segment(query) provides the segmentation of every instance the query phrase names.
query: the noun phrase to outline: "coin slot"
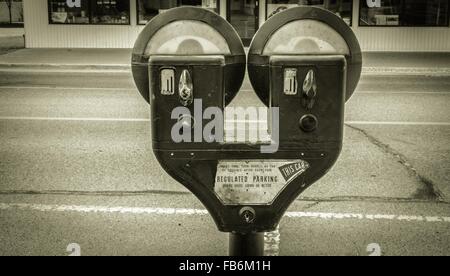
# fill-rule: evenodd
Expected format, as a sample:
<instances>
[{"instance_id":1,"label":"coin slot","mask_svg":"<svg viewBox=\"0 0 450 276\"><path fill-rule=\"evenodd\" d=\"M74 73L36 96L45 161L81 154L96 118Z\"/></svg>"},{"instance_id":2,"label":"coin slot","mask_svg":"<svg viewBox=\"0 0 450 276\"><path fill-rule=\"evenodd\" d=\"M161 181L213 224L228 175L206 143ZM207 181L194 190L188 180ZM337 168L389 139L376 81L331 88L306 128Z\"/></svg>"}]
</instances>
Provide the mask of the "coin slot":
<instances>
[{"instance_id":1,"label":"coin slot","mask_svg":"<svg viewBox=\"0 0 450 276\"><path fill-rule=\"evenodd\" d=\"M297 69L291 68L287 68L289 69L285 69L284 76L284 93L287 95L297 95L298 84L297 77Z\"/></svg>"},{"instance_id":2,"label":"coin slot","mask_svg":"<svg viewBox=\"0 0 450 276\"><path fill-rule=\"evenodd\" d=\"M173 69L162 69L160 74L161 76L161 94L164 95L174 95L175 93L175 70Z\"/></svg>"}]
</instances>

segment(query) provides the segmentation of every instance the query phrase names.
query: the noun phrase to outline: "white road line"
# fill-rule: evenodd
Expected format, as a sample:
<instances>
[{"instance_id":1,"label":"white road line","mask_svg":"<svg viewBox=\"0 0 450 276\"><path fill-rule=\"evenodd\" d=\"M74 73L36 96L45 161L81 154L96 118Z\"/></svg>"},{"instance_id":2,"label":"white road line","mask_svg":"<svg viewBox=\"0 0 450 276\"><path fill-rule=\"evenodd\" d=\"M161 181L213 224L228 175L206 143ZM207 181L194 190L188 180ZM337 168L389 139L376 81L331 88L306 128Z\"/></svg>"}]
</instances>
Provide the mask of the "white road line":
<instances>
[{"instance_id":1,"label":"white road line","mask_svg":"<svg viewBox=\"0 0 450 276\"><path fill-rule=\"evenodd\" d=\"M369 94L367 95L376 94L380 94L399 95L403 95L401 94L408 95L446 95L450 96L450 90L449 92L437 91L356 91L354 95L364 95Z\"/></svg>"},{"instance_id":2,"label":"white road line","mask_svg":"<svg viewBox=\"0 0 450 276\"><path fill-rule=\"evenodd\" d=\"M336 213L328 213L306 212L291 212L286 214L286 217L293 218L310 218L328 220L339 220L346 219L363 220L380 221L387 220L396 221L419 222L435 223L438 222L450 223L450 217L434 216L400 215L393 215L377 214L373 215L367 214Z\"/></svg>"},{"instance_id":3,"label":"white road line","mask_svg":"<svg viewBox=\"0 0 450 276\"><path fill-rule=\"evenodd\" d=\"M0 66L0 73L38 73L45 74L52 73L71 74L78 73L83 74L90 73L105 74L103 73L113 74L111 73L118 74L131 74L131 68L129 69L116 69L118 68L110 69L104 69L106 70L98 69L67 69L63 68L61 69L47 68L49 69L33 68L28 69L22 68L5 68Z\"/></svg>"},{"instance_id":4,"label":"white road line","mask_svg":"<svg viewBox=\"0 0 450 276\"><path fill-rule=\"evenodd\" d=\"M150 122L150 119L144 118L97 118L57 117L36 117L4 116L0 116L0 120L13 120L46 121L96 121L119 122ZM418 126L450 126L450 122L401 122L375 121L347 121L344 123L351 125L395 125ZM260 124L263 126L267 126L267 122L262 122L254 120L243 121L241 120L236 120L234 121L226 122L226 126L230 125L239 124L247 124L251 125Z\"/></svg>"},{"instance_id":5,"label":"white road line","mask_svg":"<svg viewBox=\"0 0 450 276\"><path fill-rule=\"evenodd\" d=\"M67 212L90 213L110 213L133 214L144 214L167 215L208 215L208 210L193 209L171 208L151 208L129 207L119 207L97 206L88 206L66 205L52 205L17 203L0 203L0 210L28 210L46 212Z\"/></svg>"},{"instance_id":6,"label":"white road line","mask_svg":"<svg viewBox=\"0 0 450 276\"><path fill-rule=\"evenodd\" d=\"M92 118L60 117L0 117L0 120L20 120L41 121L102 121L121 122L150 122L150 119L142 118Z\"/></svg>"},{"instance_id":7,"label":"white road line","mask_svg":"<svg viewBox=\"0 0 450 276\"><path fill-rule=\"evenodd\" d=\"M393 122L385 121L347 121L344 123L352 125L394 125L427 126L450 126L450 122L407 122L391 121ZM253 125L260 124L263 126L268 126L267 122L263 122L255 120L249 120L245 121L241 120L236 120L232 121L225 123L229 125L240 124L248 124Z\"/></svg>"},{"instance_id":8,"label":"white road line","mask_svg":"<svg viewBox=\"0 0 450 276\"><path fill-rule=\"evenodd\" d=\"M117 88L111 87L113 88L99 87L72 87L50 86L0 86L0 90L12 89L15 90L40 90L44 89L53 90L84 90L89 91L93 90L106 91L138 91L137 88L131 88L133 87L125 88ZM363 94L431 94L446 95L450 95L450 91L444 92L446 91L393 91L385 90L383 91L356 91L354 95ZM239 92L254 92L254 90L250 89L243 89Z\"/></svg>"},{"instance_id":9,"label":"white road line","mask_svg":"<svg viewBox=\"0 0 450 276\"><path fill-rule=\"evenodd\" d=\"M54 90L71 90L90 91L94 90L103 91L109 91L138 92L137 88L118 88L110 87L112 88L100 87L73 87L51 86L0 86L0 90L7 90L5 89L13 90L37 90L41 89ZM356 91L354 95L362 95L369 94L367 95L376 94L405 95L446 95L450 96L450 91L446 92L442 91L390 91L387 90L383 91ZM248 89L243 89L239 92L254 92L254 90Z\"/></svg>"},{"instance_id":10,"label":"white road line","mask_svg":"<svg viewBox=\"0 0 450 276\"><path fill-rule=\"evenodd\" d=\"M433 68L401 67L362 67L362 75L382 74L385 75L418 75L416 74L425 75L441 75L446 76L450 74L450 68Z\"/></svg>"},{"instance_id":11,"label":"white road line","mask_svg":"<svg viewBox=\"0 0 450 276\"><path fill-rule=\"evenodd\" d=\"M0 203L0 210L27 210L45 212L66 212L89 213L109 213L132 214L174 215L182 215L186 216L201 215L208 215L208 211L201 209L175 208L161 208L139 207L119 207L97 206L65 205L48 205L40 204L18 203ZM346 219L357 220L380 221L400 221L413 222L436 223L450 223L450 217L436 216L408 215L369 214L337 213L305 212L287 212L284 217L291 218L304 218L328 220L341 220Z\"/></svg>"},{"instance_id":12,"label":"white road line","mask_svg":"<svg viewBox=\"0 0 450 276\"><path fill-rule=\"evenodd\" d=\"M173 208L156 208L134 207L118 207L96 206L59 205L28 204L26 203L0 203L0 211L16 210L25 211L54 212L65 212L105 214L123 214L146 215L157 215L166 216L170 215L193 216L207 216L209 211L201 209ZM373 215L365 214L337 213L301 212L289 212L284 215L288 218L332 220L347 220L388 221L416 222L429 223L450 223L450 217L434 216L388 215L377 214ZM266 256L278 256L280 251L280 246L281 238L279 228L274 231L266 233L264 238L265 242L264 251Z\"/></svg>"},{"instance_id":13,"label":"white road line","mask_svg":"<svg viewBox=\"0 0 450 276\"><path fill-rule=\"evenodd\" d=\"M97 64L85 64L75 63L71 64L51 63L7 63L4 62L0 63L0 68L33 68L41 68L54 67L58 68L63 67L63 68L72 67L77 67L81 68L90 67L98 67L103 68L114 67L118 67L131 68L131 65L120 63Z\"/></svg>"},{"instance_id":14,"label":"white road line","mask_svg":"<svg viewBox=\"0 0 450 276\"><path fill-rule=\"evenodd\" d=\"M91 87L93 88L87 87L58 87L38 86L0 86L0 90L4 90L8 89L13 90L40 90L44 89L51 90L71 90L90 91L94 90L103 91L138 91L137 89L129 88L97 88Z\"/></svg>"},{"instance_id":15,"label":"white road line","mask_svg":"<svg viewBox=\"0 0 450 276\"><path fill-rule=\"evenodd\" d=\"M264 248L265 256L279 256L280 248L280 244L281 240L279 227L274 231L265 233L265 244Z\"/></svg>"},{"instance_id":16,"label":"white road line","mask_svg":"<svg viewBox=\"0 0 450 276\"><path fill-rule=\"evenodd\" d=\"M392 121L394 122L380 121L347 121L344 123L351 125L392 125L397 126L395 125L416 126L450 126L450 122L398 122Z\"/></svg>"},{"instance_id":17,"label":"white road line","mask_svg":"<svg viewBox=\"0 0 450 276\"><path fill-rule=\"evenodd\" d=\"M445 95L450 95L450 91L446 92L442 91L391 91L387 90L381 91L360 91L356 90L354 95L356 96L360 94L421 94L427 94L434 95L432 94ZM254 90L250 89L242 89L244 90L240 90L240 92L254 92Z\"/></svg>"}]
</instances>

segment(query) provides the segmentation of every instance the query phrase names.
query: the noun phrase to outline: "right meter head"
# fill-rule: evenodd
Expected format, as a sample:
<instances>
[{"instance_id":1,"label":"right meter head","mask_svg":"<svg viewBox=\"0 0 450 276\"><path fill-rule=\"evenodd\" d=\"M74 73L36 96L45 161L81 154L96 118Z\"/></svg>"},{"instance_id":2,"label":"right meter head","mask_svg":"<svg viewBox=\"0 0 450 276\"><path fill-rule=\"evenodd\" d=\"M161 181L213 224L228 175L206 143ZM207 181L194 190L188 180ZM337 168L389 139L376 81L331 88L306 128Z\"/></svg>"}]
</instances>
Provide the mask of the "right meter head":
<instances>
[{"instance_id":1,"label":"right meter head","mask_svg":"<svg viewBox=\"0 0 450 276\"><path fill-rule=\"evenodd\" d=\"M352 95L359 81L362 67L362 56L359 44L352 30L343 20L333 13L322 8L310 7L305 7L290 8L270 18L258 31L251 44L248 57L248 71L252 85L260 99L268 106L272 104L274 100L271 96L271 90L279 88L283 90L284 94L293 96L298 95L302 97L303 105L309 110L314 104L315 98L320 96L316 90L323 90L323 87L317 87L317 81L328 77L324 75L332 72L320 72L333 65L344 62L344 97L347 101ZM280 79L283 87L274 86L275 78L273 67L283 67L283 79ZM328 82L335 78L330 76Z\"/></svg>"}]
</instances>

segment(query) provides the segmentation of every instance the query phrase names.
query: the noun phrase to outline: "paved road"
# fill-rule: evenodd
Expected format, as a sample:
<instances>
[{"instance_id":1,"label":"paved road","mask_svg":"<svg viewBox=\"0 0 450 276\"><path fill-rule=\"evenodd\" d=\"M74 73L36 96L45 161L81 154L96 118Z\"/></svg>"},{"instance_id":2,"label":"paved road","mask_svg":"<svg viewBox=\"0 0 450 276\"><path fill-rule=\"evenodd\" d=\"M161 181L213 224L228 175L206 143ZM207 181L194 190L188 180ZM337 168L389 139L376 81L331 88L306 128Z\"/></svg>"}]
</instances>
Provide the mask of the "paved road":
<instances>
[{"instance_id":1,"label":"paved road","mask_svg":"<svg viewBox=\"0 0 450 276\"><path fill-rule=\"evenodd\" d=\"M0 228L1 254L30 254L65 255L68 243L80 243L82 254L221 255L226 254L226 235L217 232L210 217L202 213L190 214L179 209L204 209L197 200L162 171L151 153L149 118L149 109L134 89L130 75L122 72L25 72L17 71L0 71ZM450 77L391 76L363 76L357 92L347 105L345 144L341 158L331 172L302 195L290 209L291 215L283 220L279 232L273 233L268 254L295 255L314 254L367 255L367 246L372 243L380 244L382 254L395 255L407 254L450 255L449 211L450 189L448 158L450 154ZM247 81L241 94L232 105L261 105ZM384 219L374 219L369 215L376 215ZM345 214L360 214L352 217Z\"/></svg>"}]
</instances>

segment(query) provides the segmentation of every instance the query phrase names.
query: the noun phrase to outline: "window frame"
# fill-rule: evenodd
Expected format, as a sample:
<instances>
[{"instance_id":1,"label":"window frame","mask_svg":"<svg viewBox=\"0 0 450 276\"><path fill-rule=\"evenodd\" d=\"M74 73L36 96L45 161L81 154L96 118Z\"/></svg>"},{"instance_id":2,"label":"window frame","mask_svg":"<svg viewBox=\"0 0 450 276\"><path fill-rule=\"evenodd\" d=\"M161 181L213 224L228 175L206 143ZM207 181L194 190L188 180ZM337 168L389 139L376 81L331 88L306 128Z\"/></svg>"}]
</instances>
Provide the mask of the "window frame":
<instances>
[{"instance_id":1,"label":"window frame","mask_svg":"<svg viewBox=\"0 0 450 276\"><path fill-rule=\"evenodd\" d=\"M354 25L354 21L353 14L354 8L353 1L355 1L356 0L352 0L350 5L351 7L350 14L351 14L349 27L353 27ZM268 10L269 0L266 0L265 3L265 19L267 22L268 18L269 14L268 15Z\"/></svg>"},{"instance_id":2,"label":"window frame","mask_svg":"<svg viewBox=\"0 0 450 276\"><path fill-rule=\"evenodd\" d=\"M1 24L0 22L0 28L23 28L24 26L24 22L14 22L10 23L6 22L2 22ZM23 0L22 1L18 1L16 2L21 2L22 4L22 12L23 10Z\"/></svg>"},{"instance_id":3,"label":"window frame","mask_svg":"<svg viewBox=\"0 0 450 276\"><path fill-rule=\"evenodd\" d=\"M51 17L50 2L53 0L47 0L48 20L48 24L51 25L59 25L63 26L65 25L86 26L130 26L131 24L131 1L133 1L134 0L129 0L127 1L128 5L128 16L129 18L128 23L124 24L118 23L92 23L93 15L93 4L94 6L96 0L87 0L89 4L88 7L88 13L89 23L56 23L51 21Z\"/></svg>"},{"instance_id":4,"label":"window frame","mask_svg":"<svg viewBox=\"0 0 450 276\"><path fill-rule=\"evenodd\" d=\"M358 22L358 27L365 28L450 28L450 1L447 8L447 21L445 25L433 25L435 26L429 25L361 25L362 6L363 6L360 2L364 0L357 0L355 1L359 1Z\"/></svg>"},{"instance_id":5,"label":"window frame","mask_svg":"<svg viewBox=\"0 0 450 276\"><path fill-rule=\"evenodd\" d=\"M136 6L136 26L145 26L148 22L144 24L142 23L140 23L139 16L139 1L141 0L135 0ZM221 9L221 0L217 0L217 14L220 15ZM177 7L179 7L179 4L178 4L180 0L177 0ZM225 1L231 1L229 0L222 0Z\"/></svg>"},{"instance_id":6,"label":"window frame","mask_svg":"<svg viewBox=\"0 0 450 276\"><path fill-rule=\"evenodd\" d=\"M0 28L22 28L24 27L24 23L0 23Z\"/></svg>"}]
</instances>

